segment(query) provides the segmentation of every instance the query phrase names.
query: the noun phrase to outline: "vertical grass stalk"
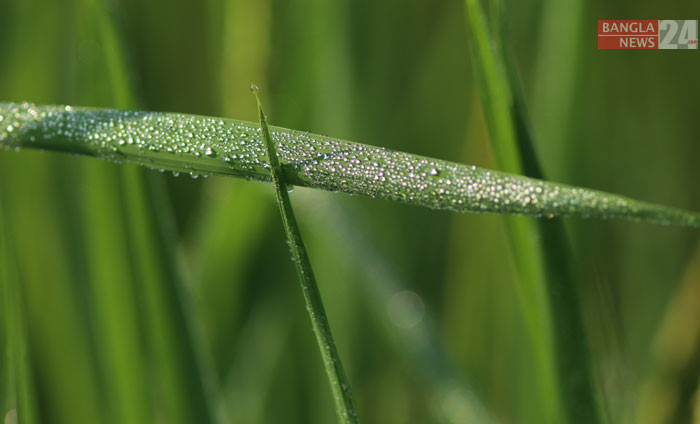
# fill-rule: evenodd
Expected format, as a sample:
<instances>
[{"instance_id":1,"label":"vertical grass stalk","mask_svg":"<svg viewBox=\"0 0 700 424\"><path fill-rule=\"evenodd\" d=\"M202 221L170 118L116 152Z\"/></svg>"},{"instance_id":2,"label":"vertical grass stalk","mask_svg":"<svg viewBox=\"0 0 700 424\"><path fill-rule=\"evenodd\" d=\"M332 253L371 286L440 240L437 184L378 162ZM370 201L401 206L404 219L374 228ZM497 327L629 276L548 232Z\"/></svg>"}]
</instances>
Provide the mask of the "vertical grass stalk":
<instances>
[{"instance_id":1,"label":"vertical grass stalk","mask_svg":"<svg viewBox=\"0 0 700 424\"><path fill-rule=\"evenodd\" d=\"M697 316L700 309L700 242L686 268L682 278L669 301L658 330L653 339L651 360L649 373L641 385L634 418L630 420L638 424L699 422L700 415L693 420L693 404L700 401L700 386L698 382L698 371L700 367L700 321Z\"/></svg>"},{"instance_id":2,"label":"vertical grass stalk","mask_svg":"<svg viewBox=\"0 0 700 424\"><path fill-rule=\"evenodd\" d=\"M521 281L519 289L527 322L533 339L540 382L540 394L547 409L546 419L553 422L588 423L598 422L600 418L593 388L588 345L583 325L575 277L568 259L568 246L563 227L559 221L537 222L527 218L506 217L514 257ZM479 82L481 98L495 156L502 170L515 173L522 173L535 178L543 178L541 167L537 160L513 61L506 47L506 33L499 0L491 1L494 31L490 32L478 0L466 0L468 22L472 37L476 71Z\"/></svg>"},{"instance_id":3,"label":"vertical grass stalk","mask_svg":"<svg viewBox=\"0 0 700 424\"><path fill-rule=\"evenodd\" d=\"M7 340L7 370L10 377L10 393L14 392L16 417L21 424L33 424L39 422L39 415L35 395L29 351L23 298L12 251L10 247L4 218L3 203L0 197L0 285L2 289L2 295L4 312L5 332ZM5 412L0 409L0 420Z\"/></svg>"},{"instance_id":4,"label":"vertical grass stalk","mask_svg":"<svg viewBox=\"0 0 700 424\"><path fill-rule=\"evenodd\" d=\"M566 414L572 422L588 422L603 421L608 418L604 413L602 394L596 390L592 360L592 356L584 326L585 317L583 311L580 274L577 263L573 259L573 253L564 222L560 219L535 221L536 235L539 239L544 270L545 282L552 320L553 344L561 394ZM496 8L501 12L493 17L494 33L500 34L498 47L504 66L511 99L512 124L515 129L517 146L522 160L522 172L528 177L546 180L547 176L535 150L535 142L513 50L508 43L509 37L504 9ZM491 0L491 3L501 3L502 0Z\"/></svg>"},{"instance_id":5,"label":"vertical grass stalk","mask_svg":"<svg viewBox=\"0 0 700 424\"><path fill-rule=\"evenodd\" d=\"M196 330L183 291L184 283L174 258L175 240L166 239L167 235L175 233L170 227L169 204L164 186L157 175L149 175L142 169L135 167L124 167L120 171L120 195L125 205L126 215L123 227L126 228L135 278L142 283L144 320L155 379L157 409L172 423L198 422L205 423L216 422L218 416L214 413L210 400L216 393L205 356L201 353ZM85 0L99 23L99 36L104 47L106 67L112 100L117 107L130 108L139 103L130 80L126 46L105 0Z\"/></svg>"},{"instance_id":6,"label":"vertical grass stalk","mask_svg":"<svg viewBox=\"0 0 700 424\"><path fill-rule=\"evenodd\" d=\"M552 423L561 420L560 402L554 371L552 354L551 325L549 314L549 309L543 284L544 272L540 255L540 249L535 240L535 235L532 223L525 217L504 217L516 267L520 281L517 288L525 317L525 321L533 343L536 373L539 377L536 388L543 403L542 408L543 415ZM512 125L512 117L510 111L510 94L507 87L505 71L502 64L496 60L485 18L477 0L466 0L468 23L472 40L475 65L483 111L486 119L494 155L501 169L508 172L521 173L522 169L519 152L516 145L516 132Z\"/></svg>"},{"instance_id":7,"label":"vertical grass stalk","mask_svg":"<svg viewBox=\"0 0 700 424\"><path fill-rule=\"evenodd\" d=\"M151 416L146 368L142 360L143 356L139 335L140 320L136 298L137 289L130 283L131 275L127 234L124 230L125 218L122 206L123 196L120 192L119 179L121 170L98 163L83 162L82 175L88 180L82 193L83 215L89 282L94 308L98 354L105 381L104 387L107 400L108 415L113 423L127 422L136 424L149 422Z\"/></svg>"},{"instance_id":8,"label":"vertical grass stalk","mask_svg":"<svg viewBox=\"0 0 700 424\"><path fill-rule=\"evenodd\" d=\"M317 284L313 272L292 208L285 181L273 141L269 131L265 114L257 94L257 87L252 84L251 89L257 100L260 128L267 153L277 201L280 211L288 242L301 286L306 305L319 346L334 398L340 423L358 423L359 421L349 385L338 353L336 348Z\"/></svg>"}]
</instances>

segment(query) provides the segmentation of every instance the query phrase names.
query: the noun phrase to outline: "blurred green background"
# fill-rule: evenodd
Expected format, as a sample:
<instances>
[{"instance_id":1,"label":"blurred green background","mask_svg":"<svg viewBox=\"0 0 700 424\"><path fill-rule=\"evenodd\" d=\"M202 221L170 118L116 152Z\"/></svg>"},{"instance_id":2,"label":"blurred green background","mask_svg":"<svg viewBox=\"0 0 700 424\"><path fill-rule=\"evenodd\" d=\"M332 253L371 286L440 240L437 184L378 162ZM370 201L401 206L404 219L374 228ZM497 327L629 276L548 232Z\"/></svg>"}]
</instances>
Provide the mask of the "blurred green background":
<instances>
[{"instance_id":1,"label":"blurred green background","mask_svg":"<svg viewBox=\"0 0 700 424\"><path fill-rule=\"evenodd\" d=\"M219 178L195 179L52 153L1 151L0 156L0 202L5 251L4 278L18 282L16 290L1 291L3 310L14 303L23 319L37 423L147 422L326 423L335 421L332 399L284 238L271 187L261 183ZM248 90L251 80L259 86L272 124L484 167L495 167L474 81L463 3L457 0L204 0L200 1L0 0L0 100L170 111L256 120L255 102ZM529 341L515 289L517 282L502 217L439 212L382 201L297 188L291 195L362 420L367 423L468 423L480 403L502 422L544 423ZM597 51L596 19L642 18L699 19L699 1L508 0L505 9L541 161L550 179L699 211L700 57L697 51ZM697 231L623 222L566 220L583 286L582 298L600 397L611 422L691 423L700 374L700 249ZM0 359L0 412L11 423L17 398L11 380L18 367ZM9 326L0 325L0 348L7 351Z\"/></svg>"}]
</instances>

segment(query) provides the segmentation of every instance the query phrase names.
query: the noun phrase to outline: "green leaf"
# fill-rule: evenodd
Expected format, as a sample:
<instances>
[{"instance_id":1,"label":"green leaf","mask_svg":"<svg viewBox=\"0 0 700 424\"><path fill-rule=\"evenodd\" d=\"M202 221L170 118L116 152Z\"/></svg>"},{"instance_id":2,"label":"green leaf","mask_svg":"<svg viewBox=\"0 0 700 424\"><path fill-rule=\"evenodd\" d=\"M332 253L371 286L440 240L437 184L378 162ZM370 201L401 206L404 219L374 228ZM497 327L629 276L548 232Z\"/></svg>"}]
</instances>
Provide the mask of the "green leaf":
<instances>
[{"instance_id":1,"label":"green leaf","mask_svg":"<svg viewBox=\"0 0 700 424\"><path fill-rule=\"evenodd\" d=\"M539 217L575 216L587 218L622 219L700 228L700 214L634 200L621 196L464 165L277 127L270 127L271 136L279 148L280 163L285 180L289 184L369 196L437 209L467 212L522 214ZM255 124L241 121L172 113L127 111L59 106L38 106L27 103L0 103L0 146L11 149L32 148L92 156L118 163L127 162L175 172L188 172L194 175L219 175L271 181L263 142Z\"/></svg>"},{"instance_id":2,"label":"green leaf","mask_svg":"<svg viewBox=\"0 0 700 424\"><path fill-rule=\"evenodd\" d=\"M296 267L303 294L323 360L334 397L338 418L341 423L358 423L359 421L348 381L346 376L332 336L331 330L322 300L321 295L314 277L313 270L294 215L286 184L273 139L271 135L263 109L257 94L257 87L251 86L257 99L261 133L264 143L276 196L293 261Z\"/></svg>"},{"instance_id":3,"label":"green leaf","mask_svg":"<svg viewBox=\"0 0 700 424\"><path fill-rule=\"evenodd\" d=\"M157 381L156 385L168 422L178 423L197 422L208 423L217 421L211 405L214 396L211 378L199 347L196 330L190 319L190 309L183 279L178 271L175 255L176 240L172 218L165 207L156 208L152 205L168 205L161 180L141 176L137 169L131 169L122 176L129 205L127 209L127 224L133 238L133 258L137 274L143 290L143 305L146 312L145 329L152 356L152 365Z\"/></svg>"},{"instance_id":4,"label":"green leaf","mask_svg":"<svg viewBox=\"0 0 700 424\"><path fill-rule=\"evenodd\" d=\"M8 352L7 371L10 376L10 394L14 391L16 419L23 424L31 424L39 422L39 413L33 379L33 369L29 350L26 317L22 288L19 282L14 255L9 243L8 230L4 215L2 196L0 198L0 297L3 301L4 316L0 318L5 322ZM4 414L5 410L0 410L0 417Z\"/></svg>"},{"instance_id":5,"label":"green leaf","mask_svg":"<svg viewBox=\"0 0 700 424\"><path fill-rule=\"evenodd\" d=\"M561 222L534 221L509 217L506 221L516 264L521 282L518 286L525 316L534 343L540 398L545 406L543 412L547 420L556 422L585 423L598 422L600 418L592 378L590 354L585 333L578 290L577 273L573 271L565 230ZM468 24L472 37L476 72L480 84L480 94L495 156L502 169L511 172L524 173L533 178L543 178L542 168L536 156L514 59L507 45L507 32L500 0L490 1L494 29L490 31L478 0L466 0Z\"/></svg>"},{"instance_id":6,"label":"green leaf","mask_svg":"<svg viewBox=\"0 0 700 424\"><path fill-rule=\"evenodd\" d=\"M122 207L124 199L119 182L120 172L125 169L117 167L105 167L103 162L83 163L81 175L89 181L81 195L83 207L82 222L84 229L88 272L94 310L98 355L105 382L104 386L108 405L108 414L114 422L147 423L151 416L147 369L142 359L144 355L140 340L141 325L137 302L139 287L128 283L132 277L131 262L129 256L130 247L125 226L125 215Z\"/></svg>"},{"instance_id":7,"label":"green leaf","mask_svg":"<svg viewBox=\"0 0 700 424\"><path fill-rule=\"evenodd\" d=\"M163 190L154 179L161 176L148 174L135 167L109 168L96 163L83 168L87 188L80 193L86 205L83 222L88 244L87 255L100 340L102 370L105 375L109 413L117 422L150 422L154 410L171 422L213 422L213 414L208 401L213 397L207 390L206 366L198 349L185 296L181 293L182 279L173 256L173 241L162 239L173 230L168 228L167 205ZM82 0L85 9L92 18L88 23L91 32L105 48L100 70L106 76L100 83L109 88L107 97L87 91L97 101L106 101L119 107L134 107L138 102L129 75L127 50L113 15L117 12L104 0ZM136 287L125 282L131 279L137 280L141 296L135 296ZM147 340L146 346L139 346L140 326Z\"/></svg>"}]
</instances>

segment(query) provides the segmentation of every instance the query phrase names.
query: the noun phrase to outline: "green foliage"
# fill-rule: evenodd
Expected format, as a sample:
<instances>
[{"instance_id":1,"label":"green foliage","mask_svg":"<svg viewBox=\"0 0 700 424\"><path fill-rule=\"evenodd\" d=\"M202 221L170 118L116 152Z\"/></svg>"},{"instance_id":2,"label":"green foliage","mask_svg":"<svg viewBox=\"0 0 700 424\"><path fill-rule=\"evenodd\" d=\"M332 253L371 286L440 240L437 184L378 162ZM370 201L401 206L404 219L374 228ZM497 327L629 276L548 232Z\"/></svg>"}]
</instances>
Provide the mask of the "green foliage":
<instances>
[{"instance_id":1,"label":"green foliage","mask_svg":"<svg viewBox=\"0 0 700 424\"><path fill-rule=\"evenodd\" d=\"M521 280L519 289L535 350L536 361L541 378L538 382L548 422L593 423L600 419L594 388L589 346L584 328L578 274L572 268L569 245L562 222L535 222L524 218L508 217L507 222L511 244ZM474 45L476 74L480 82L480 93L496 159L503 170L510 172L522 172L532 178L543 178L543 173L537 157L519 84L519 76L511 52L500 0L491 1L493 31L489 31L485 17L478 0L466 0L469 24Z\"/></svg>"},{"instance_id":2,"label":"green foliage","mask_svg":"<svg viewBox=\"0 0 700 424\"><path fill-rule=\"evenodd\" d=\"M464 212L478 212L522 214L540 217L578 216L610 219L615 218L696 227L700 226L700 214L651 204L597 191L563 185L390 150L271 126L271 136L280 146L280 158L285 178L290 184L382 198L420 206ZM243 121L178 114L91 109L67 106L36 106L32 104L0 103L0 145L13 149L32 148L94 156L117 163L128 162L177 173L188 172L193 176L222 175L269 181L264 145L254 125Z\"/></svg>"},{"instance_id":3,"label":"green foliage","mask_svg":"<svg viewBox=\"0 0 700 424\"><path fill-rule=\"evenodd\" d=\"M3 309L4 315L0 321L6 324L6 334L7 356L3 355L7 373L9 377L9 392L5 394L5 399L17 407L7 414L14 414L17 419L26 424L32 424L40 422L38 413L36 395L33 379L33 371L28 349L27 326L22 289L20 285L12 249L8 243L7 234L8 230L4 216L2 196L0 191L0 283L2 290L0 297L3 302Z\"/></svg>"},{"instance_id":4,"label":"green foliage","mask_svg":"<svg viewBox=\"0 0 700 424\"><path fill-rule=\"evenodd\" d=\"M292 258L296 268L298 277L315 334L334 397L339 421L343 423L355 423L359 422L350 387L341 362L339 354L335 345L320 293L316 282L311 264L296 221L275 146L270 133L266 117L258 96L256 86L251 86L256 97L261 131L276 197Z\"/></svg>"},{"instance_id":5,"label":"green foliage","mask_svg":"<svg viewBox=\"0 0 700 424\"><path fill-rule=\"evenodd\" d=\"M152 422L328 423L334 419L333 399L299 290L288 282L295 269L284 244L270 185L245 180L272 181L266 151L247 88L252 79L267 87L262 100L280 128L270 126L286 183L296 186L291 198L349 380L353 382L353 397L363 421L393 423L546 422L567 395L555 385L549 393L537 385L549 381L572 383L552 361L542 366L528 316L576 314L570 301L555 301L551 290L536 295L550 306L535 312L521 300L523 265L541 270L544 280L576 281L558 271L562 266L580 280L576 301L585 318L597 393L613 422L637 422L639 415L691 418L700 354L686 342L698 339L697 325L684 325L694 310L678 280L698 274L687 266L698 232L687 228L633 224L616 218L696 225L698 216L575 187L588 187L694 211L700 210L696 107L698 55L596 51L591 30L597 16L620 16L619 5L601 0L485 2L494 45L504 62L503 79L511 88L509 106L521 169L508 171L496 146L480 79L477 59L470 58L463 2L445 1L295 0L148 0L33 0L0 3L0 100L25 99L35 107L3 104L1 113L0 188L6 256L0 255L0 342L0 421L8 418L62 424L148 420ZM534 222L533 257L545 258L543 267L513 255L510 220ZM700 14L698 2L664 3L667 16L690 17ZM538 219L502 215L510 212L546 216L548 212L615 219ZM524 186L555 196L537 198L543 209L520 203ZM119 119L138 136L119 144ZM494 202L499 180L518 190ZM540 175L534 172L523 140L536 149ZM553 203L562 193L585 200L583 205ZM203 130L223 120L227 134L214 136ZM652 17L653 1L639 0L634 7ZM542 227L550 227L564 243L547 243ZM551 348L568 340L550 329ZM191 141L178 125L197 125ZM70 112L50 104L90 105ZM13 343L18 322L27 343ZM187 153L168 143L176 139L191 147ZM57 133L78 122L82 131ZM124 388L126 379L146 387ZM575 341L571 358L582 355ZM472 180L471 190L455 183Z\"/></svg>"}]
</instances>

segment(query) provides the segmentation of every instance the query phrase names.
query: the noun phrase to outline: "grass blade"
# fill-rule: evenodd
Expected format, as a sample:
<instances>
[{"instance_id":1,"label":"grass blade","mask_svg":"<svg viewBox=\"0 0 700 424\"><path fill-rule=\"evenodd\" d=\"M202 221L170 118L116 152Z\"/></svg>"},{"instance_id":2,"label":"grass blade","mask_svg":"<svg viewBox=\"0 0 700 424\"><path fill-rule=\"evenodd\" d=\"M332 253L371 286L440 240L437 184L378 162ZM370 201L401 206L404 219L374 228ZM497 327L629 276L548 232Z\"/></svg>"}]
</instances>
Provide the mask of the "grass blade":
<instances>
[{"instance_id":1,"label":"grass blade","mask_svg":"<svg viewBox=\"0 0 700 424\"><path fill-rule=\"evenodd\" d=\"M22 292L9 243L9 239L6 235L6 223L4 218L3 203L0 197L0 285L3 291L1 295L4 302L5 321L8 353L8 364L7 369L10 376L10 384L14 390L16 419L23 424L33 424L39 422L39 414L32 374L32 368L29 350L26 323L26 317ZM4 409L0 414L5 414Z\"/></svg>"},{"instance_id":2,"label":"grass blade","mask_svg":"<svg viewBox=\"0 0 700 424\"><path fill-rule=\"evenodd\" d=\"M254 281L245 277L253 271L257 252L263 246L270 219L279 220L268 207L270 198L266 187L239 180L210 179L202 183L202 200L193 222L197 223L190 234L185 233L180 243L182 250L190 260L191 293L196 302L196 309L218 378L221 382L223 405L218 406L240 419L239 406L246 402L228 402L225 393L227 376L234 360L231 351L241 342L237 336L232 337L243 324L244 312L249 307L245 297ZM216 54L212 55L210 65L217 85L213 89L220 96L214 103L221 116L238 116L257 120L257 110L251 106L247 90L253 75L260 82L267 81L272 18L269 0L250 1L244 0L208 0L211 28L208 43ZM245 388L245 381L236 381ZM172 184L183 184L181 180Z\"/></svg>"},{"instance_id":3,"label":"grass blade","mask_svg":"<svg viewBox=\"0 0 700 424\"><path fill-rule=\"evenodd\" d=\"M700 244L698 244L683 276L669 302L652 345L652 360L649 374L641 386L634 422L642 424L681 422L692 422L693 401L698 398L699 389L697 372L700 367L700 322L697 318L700 310Z\"/></svg>"},{"instance_id":4,"label":"grass blade","mask_svg":"<svg viewBox=\"0 0 700 424\"><path fill-rule=\"evenodd\" d=\"M84 287L67 258L68 254L77 250L79 245L65 235L69 232L60 217L67 209L71 198L49 184L56 181L57 170L63 169L55 159L34 157L14 160L4 159L0 168L3 185L3 199L9 207L5 209L7 226L12 229L10 243L20 279L27 318L27 337L36 371L35 378L41 419L51 423L106 422L95 360L90 343L91 316L75 293ZM11 184L28 166L35 167L33 174L21 178L22 184ZM70 390L66 390L66 381L70 381Z\"/></svg>"},{"instance_id":5,"label":"grass blade","mask_svg":"<svg viewBox=\"0 0 700 424\"><path fill-rule=\"evenodd\" d=\"M111 88L111 95L115 104L121 107L133 105L137 103L133 94L134 92L129 76L127 62L123 43L115 25L113 18L108 10L110 6L108 2L104 0L83 0L85 10L89 10L96 22L95 28L99 31L99 38L104 54L105 62L104 72L106 72L108 84Z\"/></svg>"},{"instance_id":6,"label":"grass blade","mask_svg":"<svg viewBox=\"0 0 700 424\"><path fill-rule=\"evenodd\" d=\"M184 286L174 261L174 240L166 236L174 233L169 217L150 204L166 205L163 187L154 187L158 180L143 179L136 169L124 174L124 182L129 200L128 220L134 239L135 264L144 292L144 306L147 311L146 328L153 357L153 363L164 408L168 416L168 421L176 423L199 422L205 423L217 422L210 405L212 384L198 348L195 329L189 319L189 309L183 292Z\"/></svg>"},{"instance_id":7,"label":"grass blade","mask_svg":"<svg viewBox=\"0 0 700 424\"><path fill-rule=\"evenodd\" d=\"M107 412L110 422L146 423L152 421L152 401L144 349L141 342L142 315L138 303L138 288L133 282L133 266L129 253L129 232L125 230L126 221L124 205L126 201L120 181L121 174L128 171L127 167L115 167L100 163L83 163L80 167L83 190L77 190L82 208L80 221L85 245L87 283L94 320L96 341L95 346L100 367ZM76 91L75 96L86 101L105 101L121 107L129 107L135 105L130 95L132 91L126 74L122 48L103 0L82 0L83 8L92 19L76 19L76 33L94 35L105 48L104 60L94 65L108 76L97 81L96 87L108 88L104 91L97 89L91 90L83 83ZM88 66L80 64L81 74L90 75Z\"/></svg>"},{"instance_id":8,"label":"grass blade","mask_svg":"<svg viewBox=\"0 0 700 424\"><path fill-rule=\"evenodd\" d=\"M241 313L245 306L247 280L245 276L250 272L255 259L255 254L263 243L263 229L268 228L267 222L270 218L269 208L264 207L268 198L260 188L249 184L230 184L231 180L207 181L207 194L197 222L199 223L192 238L195 247L190 251L192 266L193 296L197 301L197 306L204 335L210 346L210 351L219 379L223 378L231 360L231 352L236 340L231 338L232 329L240 325Z\"/></svg>"},{"instance_id":9,"label":"grass blade","mask_svg":"<svg viewBox=\"0 0 700 424\"><path fill-rule=\"evenodd\" d=\"M537 50L537 59L533 88L532 121L537 130L539 153L543 163L547 165L549 175L561 178L567 174L567 166L573 159L572 143L561 143L566 137L576 113L574 106L579 88L578 79L582 72L584 59L581 53L585 44L583 34L587 34L583 28L588 19L585 1L577 0L562 1L550 0L542 3L542 32Z\"/></svg>"},{"instance_id":10,"label":"grass blade","mask_svg":"<svg viewBox=\"0 0 700 424\"><path fill-rule=\"evenodd\" d=\"M242 324L240 340L235 346L231 367L226 379L225 390L226 407L230 414L232 423L259 423L270 422L271 418L267 413L270 394L275 386L280 383L276 370L287 353L286 345L289 341L292 331L294 321L288 318L293 314L291 305L289 305L287 293L276 293L275 295L256 302L252 315Z\"/></svg>"},{"instance_id":11,"label":"grass blade","mask_svg":"<svg viewBox=\"0 0 700 424\"><path fill-rule=\"evenodd\" d=\"M204 355L200 354L191 314L181 289L184 284L174 259L174 241L162 239L165 234L172 234L171 228L165 228L169 203L165 199L164 186L155 184L160 176L148 175L141 169L133 167L121 167L119 174L106 183L111 183L113 202L122 202L127 216L109 220L115 227L94 224L92 234L108 233L110 227L126 232L124 243L129 242L130 249L117 249L124 252L130 251L135 278L143 283L143 317L150 349L158 414L166 416L169 422L213 422L214 417L209 400L214 391ZM138 103L129 77L127 51L108 3L103 0L84 0L87 9L91 9L96 22L105 58L104 70L110 90L112 103L120 107L132 107ZM122 309L134 308L138 299L134 296L123 296ZM139 403L132 401L122 403L119 410L128 411ZM97 168L94 180L99 181L108 170ZM147 393L137 395L133 389L131 395L145 402ZM135 364L138 360L124 361L124 364ZM101 192L111 192L106 184ZM105 270L109 267L101 264L97 269ZM103 219L109 212L97 214ZM110 200L104 199L100 204L108 204ZM145 390L146 384L138 384ZM92 209L99 210L97 203ZM123 264L129 255L124 255ZM109 371L115 367L104 367ZM145 378L144 374L136 377Z\"/></svg>"},{"instance_id":12,"label":"grass blade","mask_svg":"<svg viewBox=\"0 0 700 424\"><path fill-rule=\"evenodd\" d=\"M276 127L270 127L271 138L281 146L279 154L285 181L289 184L370 196L431 208L465 212L522 214L539 217L577 216L587 218L622 219L700 228L700 214L629 199L622 196L504 173ZM241 121L170 113L125 111L57 106L37 106L30 104L0 103L0 146L13 149L32 148L93 156L119 163L128 162L170 171L241 177L271 182L262 139L254 124Z\"/></svg>"},{"instance_id":13,"label":"grass blade","mask_svg":"<svg viewBox=\"0 0 700 424\"><path fill-rule=\"evenodd\" d=\"M554 421L583 422L596 422L600 419L590 366L590 357L577 290L576 273L572 272L564 228L559 221L546 222L509 218L507 222L515 259L521 280L520 290L526 314L534 341L542 391L541 397L548 407L547 418ZM509 172L524 173L531 177L542 178L543 174L536 156L513 58L507 46L507 33L499 0L491 1L494 30L490 32L478 0L466 0L468 21L473 40L475 64L482 89L480 93L495 154L501 168Z\"/></svg>"},{"instance_id":14,"label":"grass blade","mask_svg":"<svg viewBox=\"0 0 700 424\"><path fill-rule=\"evenodd\" d=\"M293 259L295 264L307 308L309 312L314 332L316 336L334 397L339 420L343 423L355 423L359 422L349 385L336 348L317 284L313 272L292 208L282 170L264 112L257 95L257 87L252 86L254 93L258 102L258 109L261 131L266 150L276 196Z\"/></svg>"},{"instance_id":15,"label":"grass blade","mask_svg":"<svg viewBox=\"0 0 700 424\"><path fill-rule=\"evenodd\" d=\"M392 296L406 289L405 283L409 278L390 265L391 261L376 246L371 234L362 230L370 227L368 221L358 217L318 193L300 189L297 209L301 209L305 218L311 217L315 225L327 228L333 231L317 230L325 245L332 246L345 261L358 270L358 279L362 302L369 306L372 318L384 330L397 359L405 361L411 369L416 371L413 376L433 399L440 399L435 403L441 406L452 401L458 408L431 408L436 422L464 422L483 424L498 422L483 403L483 394L470 382L469 375L464 376L447 355L444 348L446 343L435 323L439 320L426 310L424 318L413 327L403 328L391 323L386 311ZM345 242L337 244L338 238Z\"/></svg>"},{"instance_id":16,"label":"grass blade","mask_svg":"<svg viewBox=\"0 0 700 424\"><path fill-rule=\"evenodd\" d=\"M132 277L127 235L124 231L125 220L119 184L120 168L106 167L101 163L85 164L82 175L89 181L82 195L84 208L83 219L87 250L89 277L98 337L97 347L104 376L110 418L115 422L145 423L151 420L151 415L147 373L140 344L140 316L137 305L137 289L130 281Z\"/></svg>"}]
</instances>

